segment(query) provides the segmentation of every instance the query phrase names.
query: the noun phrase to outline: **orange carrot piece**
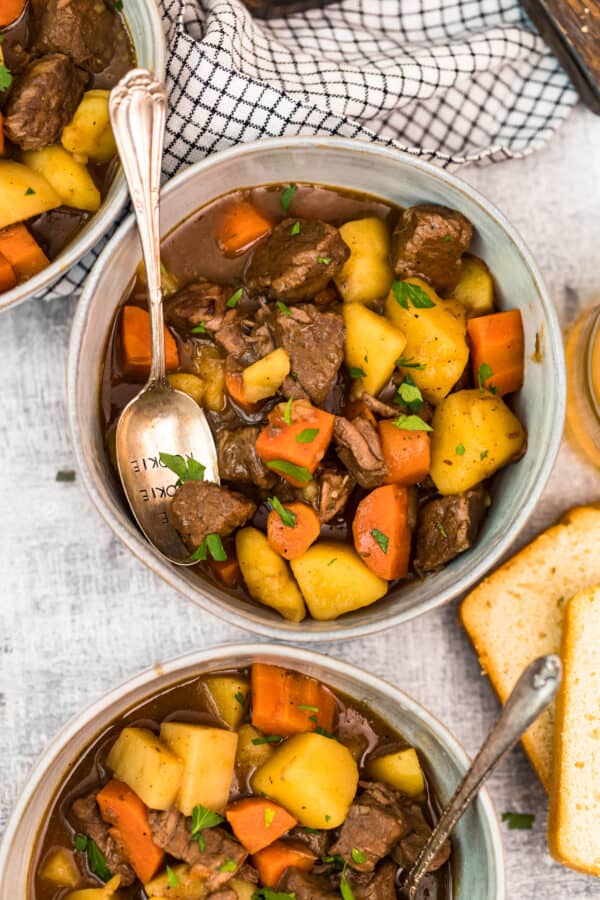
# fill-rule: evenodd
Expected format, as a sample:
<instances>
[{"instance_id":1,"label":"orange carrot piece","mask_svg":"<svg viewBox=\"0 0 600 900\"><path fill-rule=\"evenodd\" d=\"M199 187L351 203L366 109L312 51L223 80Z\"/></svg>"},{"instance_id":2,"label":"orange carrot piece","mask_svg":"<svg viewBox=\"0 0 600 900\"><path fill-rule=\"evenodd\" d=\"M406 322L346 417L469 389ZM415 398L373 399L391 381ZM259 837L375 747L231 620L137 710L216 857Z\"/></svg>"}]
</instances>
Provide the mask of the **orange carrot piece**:
<instances>
[{"instance_id":1,"label":"orange carrot piece","mask_svg":"<svg viewBox=\"0 0 600 900\"><path fill-rule=\"evenodd\" d=\"M424 479L429 473L431 461L430 452L430 437L426 431L415 431L397 428L391 420L383 420L379 422L379 434L384 458L388 472L386 483L390 484L411 485L416 484Z\"/></svg>"},{"instance_id":2,"label":"orange carrot piece","mask_svg":"<svg viewBox=\"0 0 600 900\"><path fill-rule=\"evenodd\" d=\"M289 867L298 868L309 873L317 858L310 852L307 846L298 841L293 842L277 841L252 856L252 862L259 874L260 883L265 887L276 888L285 869Z\"/></svg>"},{"instance_id":3,"label":"orange carrot piece","mask_svg":"<svg viewBox=\"0 0 600 900\"><path fill-rule=\"evenodd\" d=\"M17 284L17 278L14 270L4 255L0 254L0 292L9 290Z\"/></svg>"},{"instance_id":4,"label":"orange carrot piece","mask_svg":"<svg viewBox=\"0 0 600 900\"><path fill-rule=\"evenodd\" d=\"M266 799L255 797L239 800L226 810L226 817L236 837L249 853L254 854L271 844L296 825L298 821L282 807Z\"/></svg>"},{"instance_id":5,"label":"orange carrot piece","mask_svg":"<svg viewBox=\"0 0 600 900\"><path fill-rule=\"evenodd\" d=\"M5 257L12 267L19 281L23 281L37 274L49 265L49 260L36 241L24 225L20 223L8 227L0 231L0 253Z\"/></svg>"},{"instance_id":6,"label":"orange carrot piece","mask_svg":"<svg viewBox=\"0 0 600 900\"><path fill-rule=\"evenodd\" d=\"M232 588L237 586L241 581L241 571L233 550L228 547L226 549L228 556L227 560L219 561L213 559L209 556L208 563L210 568L218 579L226 586Z\"/></svg>"},{"instance_id":7,"label":"orange carrot piece","mask_svg":"<svg viewBox=\"0 0 600 900\"><path fill-rule=\"evenodd\" d=\"M110 780L95 797L103 820L114 827L110 830L119 845L123 847L128 860L140 880L145 883L152 878L163 862L164 852L153 843L147 808L140 798L125 784L116 780Z\"/></svg>"},{"instance_id":8,"label":"orange carrot piece","mask_svg":"<svg viewBox=\"0 0 600 900\"><path fill-rule=\"evenodd\" d=\"M0 4L0 28L7 26L16 21L21 15L24 9L27 0L3 0Z\"/></svg>"},{"instance_id":9,"label":"orange carrot piece","mask_svg":"<svg viewBox=\"0 0 600 900\"><path fill-rule=\"evenodd\" d=\"M121 340L122 362L124 374L134 378L148 376L150 366L151 354L150 319L148 311L136 306L125 305L121 315ZM179 364L179 356L176 343L168 328L164 326L166 365L167 371L177 370Z\"/></svg>"},{"instance_id":10,"label":"orange carrot piece","mask_svg":"<svg viewBox=\"0 0 600 900\"><path fill-rule=\"evenodd\" d=\"M271 222L257 210L255 206L248 200L242 200L226 210L220 223L218 234L218 242L223 253L228 256L233 256L248 249L253 244L271 232L272 228Z\"/></svg>"},{"instance_id":11,"label":"orange carrot piece","mask_svg":"<svg viewBox=\"0 0 600 900\"><path fill-rule=\"evenodd\" d=\"M481 366L489 367L492 374L482 380L482 386L488 389L495 388L500 396L520 390L524 380L524 336L521 312L516 309L470 319L467 326L471 344L473 373L476 384L479 383Z\"/></svg>"},{"instance_id":12,"label":"orange carrot piece","mask_svg":"<svg viewBox=\"0 0 600 900\"><path fill-rule=\"evenodd\" d=\"M334 416L311 405L308 401L298 400L290 403L280 403L269 413L267 425L260 433L256 441L256 452L269 468L297 487L305 486L325 454L333 434ZM283 461L300 470L297 474L275 464Z\"/></svg>"},{"instance_id":13,"label":"orange carrot piece","mask_svg":"<svg viewBox=\"0 0 600 900\"><path fill-rule=\"evenodd\" d=\"M265 733L286 736L315 730L319 727L329 732L333 730L336 704L334 697L320 682L307 676L268 664L254 663L251 670L252 704L252 725Z\"/></svg>"},{"instance_id":14,"label":"orange carrot piece","mask_svg":"<svg viewBox=\"0 0 600 900\"><path fill-rule=\"evenodd\" d=\"M259 408L259 404L249 402L245 396L242 371L233 371L226 368L225 375L225 386L230 397L236 405L246 412L250 413L254 412Z\"/></svg>"},{"instance_id":15,"label":"orange carrot piece","mask_svg":"<svg viewBox=\"0 0 600 900\"><path fill-rule=\"evenodd\" d=\"M269 514L267 520L267 538L272 549L281 556L288 560L298 559L314 542L319 537L321 523L318 515L312 507L302 502L283 503L284 509L292 513L295 517L294 525L286 525L277 511L273 509Z\"/></svg>"},{"instance_id":16,"label":"orange carrot piece","mask_svg":"<svg viewBox=\"0 0 600 900\"><path fill-rule=\"evenodd\" d=\"M388 580L392 580L407 577L411 543L411 534L408 522L408 493L407 488L394 484L377 488L369 493L358 505L352 527L355 548L367 566L377 575Z\"/></svg>"}]
</instances>

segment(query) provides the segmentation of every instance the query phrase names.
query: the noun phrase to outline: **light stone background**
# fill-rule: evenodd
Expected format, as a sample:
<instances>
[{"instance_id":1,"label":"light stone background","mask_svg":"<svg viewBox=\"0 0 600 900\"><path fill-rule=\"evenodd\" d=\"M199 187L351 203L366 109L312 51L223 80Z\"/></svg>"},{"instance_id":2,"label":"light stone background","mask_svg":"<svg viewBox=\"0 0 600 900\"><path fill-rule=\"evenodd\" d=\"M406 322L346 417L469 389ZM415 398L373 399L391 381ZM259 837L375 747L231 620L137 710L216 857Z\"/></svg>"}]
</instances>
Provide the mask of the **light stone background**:
<instances>
[{"instance_id":1,"label":"light stone background","mask_svg":"<svg viewBox=\"0 0 600 900\"><path fill-rule=\"evenodd\" d=\"M243 640L247 635L200 611L151 574L119 544L88 500L81 483L56 483L56 471L74 467L66 423L65 374L69 331L76 300L69 302L29 302L0 317L0 788L0 832L34 759L69 718L113 685L150 664L210 644ZM581 307L600 302L600 119L578 108L547 148L527 159L462 170L462 176L489 197L516 225L537 258L565 326ZM496 699L457 620L457 601L387 633L322 649L371 670L402 687L446 723L472 754L477 749L498 711ZM551 860L545 846L546 796L520 749L512 754L491 780L490 789L499 813L508 810L536 813L532 831L505 831L509 900L563 900L567 898L600 898L600 881L565 870ZM563 446L555 472L522 541L573 504L600 499L600 473L583 464L568 446Z\"/></svg>"}]
</instances>

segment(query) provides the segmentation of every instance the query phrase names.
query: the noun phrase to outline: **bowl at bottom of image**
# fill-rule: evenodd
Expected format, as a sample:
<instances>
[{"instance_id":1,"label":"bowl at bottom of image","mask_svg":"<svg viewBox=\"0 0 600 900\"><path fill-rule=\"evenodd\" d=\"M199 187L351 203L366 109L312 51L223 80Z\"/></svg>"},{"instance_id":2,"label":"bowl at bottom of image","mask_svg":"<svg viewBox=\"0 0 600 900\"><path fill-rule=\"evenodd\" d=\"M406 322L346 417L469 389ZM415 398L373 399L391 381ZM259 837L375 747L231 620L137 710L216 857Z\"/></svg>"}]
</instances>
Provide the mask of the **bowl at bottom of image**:
<instances>
[{"instance_id":1,"label":"bowl at bottom of image","mask_svg":"<svg viewBox=\"0 0 600 900\"><path fill-rule=\"evenodd\" d=\"M70 344L68 398L70 427L78 465L87 489L99 512L129 549L153 571L195 603L232 624L266 636L300 641L350 639L398 624L446 602L472 587L507 551L534 508L552 468L562 434L565 400L565 377L561 334L555 313L532 256L510 223L483 197L460 179L411 155L388 148L340 138L297 137L266 140L233 148L190 167L170 181L162 192L160 229L165 236L199 209L230 191L263 185L302 182L333 186L381 198L385 202L402 207L428 202L459 210L474 224L473 252L484 259L494 276L499 309L520 309L525 334L525 382L511 404L528 432L528 451L517 464L506 467L493 478L493 501L476 544L434 574L393 587L382 600L329 622L306 619L298 625L282 619L278 613L217 585L188 568L173 566L154 550L134 524L108 457L99 415L102 369L116 310L132 281L141 254L133 220L124 224L105 249L87 283L76 313Z\"/></svg>"},{"instance_id":2,"label":"bowl at bottom of image","mask_svg":"<svg viewBox=\"0 0 600 900\"><path fill-rule=\"evenodd\" d=\"M59 793L64 780L86 751L96 752L98 738L127 714L164 692L207 674L244 669L256 661L294 670L317 679L359 707L373 713L416 750L437 803L443 805L448 802L469 763L466 753L449 731L427 711L399 689L357 667L308 650L274 645L231 644L187 655L145 671L109 692L70 722L51 742L33 769L7 825L0 849L0 900L13 900L18 897L36 900L31 881L49 812ZM452 837L451 874L452 890L444 894L444 900L505 900L505 883L502 844L497 817L485 788L459 822Z\"/></svg>"}]
</instances>

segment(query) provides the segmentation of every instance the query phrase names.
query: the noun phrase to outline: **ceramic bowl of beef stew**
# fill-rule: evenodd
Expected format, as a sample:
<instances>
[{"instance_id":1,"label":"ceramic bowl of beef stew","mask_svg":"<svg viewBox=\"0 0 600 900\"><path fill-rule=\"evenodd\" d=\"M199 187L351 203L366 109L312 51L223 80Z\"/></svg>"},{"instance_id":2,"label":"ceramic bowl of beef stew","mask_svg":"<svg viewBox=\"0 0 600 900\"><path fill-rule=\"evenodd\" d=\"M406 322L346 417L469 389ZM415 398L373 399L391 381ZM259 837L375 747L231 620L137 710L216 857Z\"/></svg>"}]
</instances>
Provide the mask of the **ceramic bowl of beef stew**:
<instances>
[{"instance_id":1,"label":"ceramic bowl of beef stew","mask_svg":"<svg viewBox=\"0 0 600 900\"><path fill-rule=\"evenodd\" d=\"M358 668L312 652L271 645L231 645L189 655L142 673L97 702L57 735L35 768L7 827L0 853L0 900L141 900L146 897L176 900L288 900L352 898L356 900L396 900L396 886L426 840L443 804L447 803L469 762L458 742L429 713L395 687ZM485 789L463 818L426 877L418 900L503 900L505 894L502 846L493 806Z\"/></svg>"},{"instance_id":2,"label":"ceramic bowl of beef stew","mask_svg":"<svg viewBox=\"0 0 600 900\"><path fill-rule=\"evenodd\" d=\"M162 253L168 378L173 387L192 395L207 411L218 449L221 485L205 482L201 461L177 455L186 449L157 445L155 457L131 462L157 473L149 500L168 498L168 518L188 548L190 566L174 567L157 555L132 522L114 466L114 436L119 413L148 376L149 330L144 281L136 270L140 254L132 222L123 226L92 273L75 320L69 364L70 420L78 461L92 499L119 536L147 564L199 605L244 628L300 640L352 637L385 628L449 600L478 580L513 542L539 495L551 468L561 434L564 405L563 351L554 313L531 258L512 228L488 203L454 177L407 155L350 141L296 138L263 142L229 151L178 176L164 191L162 203Z\"/></svg>"},{"instance_id":3,"label":"ceramic bowl of beef stew","mask_svg":"<svg viewBox=\"0 0 600 900\"><path fill-rule=\"evenodd\" d=\"M126 4L105 0L14 0L0 8L0 311L45 291L107 233L125 204L127 194L108 117L108 97L111 88L136 64L148 68L164 79L166 50L159 14L154 0L127 0Z\"/></svg>"}]
</instances>

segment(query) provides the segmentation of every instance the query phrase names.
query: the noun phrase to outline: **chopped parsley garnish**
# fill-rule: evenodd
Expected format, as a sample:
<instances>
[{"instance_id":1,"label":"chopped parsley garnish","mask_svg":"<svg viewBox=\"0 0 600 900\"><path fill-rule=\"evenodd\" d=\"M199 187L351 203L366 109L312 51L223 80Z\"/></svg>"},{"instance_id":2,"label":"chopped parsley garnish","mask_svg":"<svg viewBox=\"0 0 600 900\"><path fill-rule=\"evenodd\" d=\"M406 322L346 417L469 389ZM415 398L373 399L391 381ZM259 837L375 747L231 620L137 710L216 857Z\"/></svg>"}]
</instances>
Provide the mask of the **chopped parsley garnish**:
<instances>
[{"instance_id":1,"label":"chopped parsley garnish","mask_svg":"<svg viewBox=\"0 0 600 900\"><path fill-rule=\"evenodd\" d=\"M304 710L316 713L320 712L319 711L319 707L317 706L301 704L296 704L296 708L300 710Z\"/></svg>"},{"instance_id":2,"label":"chopped parsley garnish","mask_svg":"<svg viewBox=\"0 0 600 900\"><path fill-rule=\"evenodd\" d=\"M487 389L493 393L497 393L497 389L490 384L486 389L485 381L493 376L493 372L489 364L483 363L479 366L477 379L480 392L482 392Z\"/></svg>"},{"instance_id":3,"label":"chopped parsley garnish","mask_svg":"<svg viewBox=\"0 0 600 900\"><path fill-rule=\"evenodd\" d=\"M443 538L447 539L448 535L444 527L441 523L438 523L438 529Z\"/></svg>"},{"instance_id":4,"label":"chopped parsley garnish","mask_svg":"<svg viewBox=\"0 0 600 900\"><path fill-rule=\"evenodd\" d=\"M488 455L489 451L486 449L480 452L480 461L483 461Z\"/></svg>"},{"instance_id":5,"label":"chopped parsley garnish","mask_svg":"<svg viewBox=\"0 0 600 900\"><path fill-rule=\"evenodd\" d=\"M74 482L76 479L76 472L73 470L58 470L54 479L58 482Z\"/></svg>"},{"instance_id":6,"label":"chopped parsley garnish","mask_svg":"<svg viewBox=\"0 0 600 900\"><path fill-rule=\"evenodd\" d=\"M372 529L370 533L384 554L387 554L389 542L389 537L378 529Z\"/></svg>"},{"instance_id":7,"label":"chopped parsley garnish","mask_svg":"<svg viewBox=\"0 0 600 900\"><path fill-rule=\"evenodd\" d=\"M204 480L205 466L200 463L190 456L184 457L178 454L172 454L160 452L159 455L160 462L166 467L175 473L178 477L176 484L177 487L185 482L194 480L199 481Z\"/></svg>"},{"instance_id":8,"label":"chopped parsley garnish","mask_svg":"<svg viewBox=\"0 0 600 900\"><path fill-rule=\"evenodd\" d=\"M123 9L123 0L114 0L114 8L118 11L122 11Z\"/></svg>"},{"instance_id":9,"label":"chopped parsley garnish","mask_svg":"<svg viewBox=\"0 0 600 900\"><path fill-rule=\"evenodd\" d=\"M337 558L332 558L332 559L328 561L327 565L328 567L332 565L336 562Z\"/></svg>"},{"instance_id":10,"label":"chopped parsley garnish","mask_svg":"<svg viewBox=\"0 0 600 900\"><path fill-rule=\"evenodd\" d=\"M284 190L281 195L281 203L282 209L287 213L297 190L297 184L293 183Z\"/></svg>"},{"instance_id":11,"label":"chopped parsley garnish","mask_svg":"<svg viewBox=\"0 0 600 900\"><path fill-rule=\"evenodd\" d=\"M344 866L344 860L342 856L338 854L334 854L321 857L321 862L325 864L330 865L337 866L341 868Z\"/></svg>"},{"instance_id":12,"label":"chopped parsley garnish","mask_svg":"<svg viewBox=\"0 0 600 900\"><path fill-rule=\"evenodd\" d=\"M446 235L444 235L443 240L447 242L452 242L453 240L452 236L448 234Z\"/></svg>"},{"instance_id":13,"label":"chopped parsley garnish","mask_svg":"<svg viewBox=\"0 0 600 900\"><path fill-rule=\"evenodd\" d=\"M287 893L279 892L267 887L261 887L252 894L251 900L296 900L296 896L295 893Z\"/></svg>"},{"instance_id":14,"label":"chopped parsley garnish","mask_svg":"<svg viewBox=\"0 0 600 900\"><path fill-rule=\"evenodd\" d=\"M290 235L294 236L300 233L301 229L299 221L297 220L293 225L291 229L290 230Z\"/></svg>"},{"instance_id":15,"label":"chopped parsley garnish","mask_svg":"<svg viewBox=\"0 0 600 900\"><path fill-rule=\"evenodd\" d=\"M219 872L223 873L230 872L234 872L237 868L237 864L235 860L231 858L227 858L219 867Z\"/></svg>"},{"instance_id":16,"label":"chopped parsley garnish","mask_svg":"<svg viewBox=\"0 0 600 900\"><path fill-rule=\"evenodd\" d=\"M292 398L290 397L287 402L285 406L283 414L283 418L286 424L291 425L292 423Z\"/></svg>"},{"instance_id":17,"label":"chopped parsley garnish","mask_svg":"<svg viewBox=\"0 0 600 900\"><path fill-rule=\"evenodd\" d=\"M405 309L409 310L409 302L415 308L420 309L436 307L436 305L430 298L423 288L405 281L394 280L392 284L392 291L397 302Z\"/></svg>"},{"instance_id":18,"label":"chopped parsley garnish","mask_svg":"<svg viewBox=\"0 0 600 900\"><path fill-rule=\"evenodd\" d=\"M351 856L353 861L357 864L361 864L365 862L367 857L365 853L360 850L354 847L351 852Z\"/></svg>"},{"instance_id":19,"label":"chopped parsley garnish","mask_svg":"<svg viewBox=\"0 0 600 900\"><path fill-rule=\"evenodd\" d=\"M291 310L285 303L281 301L277 301L277 306L281 313L284 315L288 316L292 314Z\"/></svg>"},{"instance_id":20,"label":"chopped parsley garnish","mask_svg":"<svg viewBox=\"0 0 600 900\"><path fill-rule=\"evenodd\" d=\"M252 745L259 745L271 743L278 743L283 740L282 736L276 735L268 735L252 739Z\"/></svg>"},{"instance_id":21,"label":"chopped parsley garnish","mask_svg":"<svg viewBox=\"0 0 600 900\"><path fill-rule=\"evenodd\" d=\"M29 185L25 192L25 196L29 196L37 194L36 193L36 191L30 186Z\"/></svg>"},{"instance_id":22,"label":"chopped parsley garnish","mask_svg":"<svg viewBox=\"0 0 600 900\"><path fill-rule=\"evenodd\" d=\"M243 707L246 701L246 697L241 691L237 691L234 696L234 698L238 703L239 705Z\"/></svg>"},{"instance_id":23,"label":"chopped parsley garnish","mask_svg":"<svg viewBox=\"0 0 600 900\"><path fill-rule=\"evenodd\" d=\"M352 367L348 366L348 372L351 378L355 379L362 378L366 377L366 372L362 368L358 367Z\"/></svg>"},{"instance_id":24,"label":"chopped parsley garnish","mask_svg":"<svg viewBox=\"0 0 600 900\"><path fill-rule=\"evenodd\" d=\"M427 431L429 432L433 430L431 426L424 421L423 419L416 415L402 415L393 421L393 424L400 429L414 431Z\"/></svg>"},{"instance_id":25,"label":"chopped parsley garnish","mask_svg":"<svg viewBox=\"0 0 600 900\"><path fill-rule=\"evenodd\" d=\"M274 471L287 475L302 484L306 484L312 480L312 475L308 468L296 465L285 460L274 460L266 463L267 467Z\"/></svg>"},{"instance_id":26,"label":"chopped parsley garnish","mask_svg":"<svg viewBox=\"0 0 600 900\"><path fill-rule=\"evenodd\" d=\"M331 816L326 814L324 817L326 823L330 822Z\"/></svg>"},{"instance_id":27,"label":"chopped parsley garnish","mask_svg":"<svg viewBox=\"0 0 600 900\"><path fill-rule=\"evenodd\" d=\"M91 872L104 882L109 881L112 877L112 873L109 868L106 858L93 839L81 834L75 836L74 843L75 849L81 852L86 852L87 856L88 865Z\"/></svg>"},{"instance_id":28,"label":"chopped parsley garnish","mask_svg":"<svg viewBox=\"0 0 600 900\"><path fill-rule=\"evenodd\" d=\"M168 887L175 888L179 886L179 880L176 874L168 864L166 867L167 879Z\"/></svg>"},{"instance_id":29,"label":"chopped parsley garnish","mask_svg":"<svg viewBox=\"0 0 600 900\"><path fill-rule=\"evenodd\" d=\"M456 446L455 451L456 455L461 456L465 455L465 448L464 444L460 443Z\"/></svg>"},{"instance_id":30,"label":"chopped parsley garnish","mask_svg":"<svg viewBox=\"0 0 600 900\"><path fill-rule=\"evenodd\" d=\"M325 729L318 725L317 725L315 729L315 733L320 735L329 739L335 740L335 736L329 732Z\"/></svg>"},{"instance_id":31,"label":"chopped parsley garnish","mask_svg":"<svg viewBox=\"0 0 600 900\"><path fill-rule=\"evenodd\" d=\"M502 814L502 821L507 823L509 830L527 830L531 829L536 815L527 813L506 812Z\"/></svg>"},{"instance_id":32,"label":"chopped parsley garnish","mask_svg":"<svg viewBox=\"0 0 600 900\"><path fill-rule=\"evenodd\" d=\"M347 864L344 864L344 866L340 883L340 892L343 900L355 900L353 892L347 879L346 874Z\"/></svg>"},{"instance_id":33,"label":"chopped parsley garnish","mask_svg":"<svg viewBox=\"0 0 600 900\"><path fill-rule=\"evenodd\" d=\"M206 326L204 322L202 322L190 330L194 334L198 333L203 334L207 332Z\"/></svg>"},{"instance_id":34,"label":"chopped parsley garnish","mask_svg":"<svg viewBox=\"0 0 600 900\"><path fill-rule=\"evenodd\" d=\"M312 714L308 717L309 721L310 721L316 725L318 725L318 719L316 714Z\"/></svg>"},{"instance_id":35,"label":"chopped parsley garnish","mask_svg":"<svg viewBox=\"0 0 600 900\"><path fill-rule=\"evenodd\" d=\"M7 90L11 85L13 80L13 76L5 65L0 65L0 91Z\"/></svg>"},{"instance_id":36,"label":"chopped parsley garnish","mask_svg":"<svg viewBox=\"0 0 600 900\"><path fill-rule=\"evenodd\" d=\"M243 288L241 287L231 295L226 302L226 306L229 308L235 308L237 305L243 294Z\"/></svg>"},{"instance_id":37,"label":"chopped parsley garnish","mask_svg":"<svg viewBox=\"0 0 600 900\"><path fill-rule=\"evenodd\" d=\"M275 496L268 499L267 506L272 510L277 513L285 526L293 528L296 523L297 517L295 513L288 509L286 509L278 498Z\"/></svg>"},{"instance_id":38,"label":"chopped parsley garnish","mask_svg":"<svg viewBox=\"0 0 600 900\"><path fill-rule=\"evenodd\" d=\"M410 357L404 357L400 356L396 361L396 367L411 368L421 371L425 370L427 364L423 363L414 362L414 358Z\"/></svg>"},{"instance_id":39,"label":"chopped parsley garnish","mask_svg":"<svg viewBox=\"0 0 600 900\"><path fill-rule=\"evenodd\" d=\"M312 443L319 432L321 430L317 428L306 428L296 436L296 441L299 443Z\"/></svg>"},{"instance_id":40,"label":"chopped parsley garnish","mask_svg":"<svg viewBox=\"0 0 600 900\"><path fill-rule=\"evenodd\" d=\"M205 829L214 827L220 824L224 821L223 817L200 804L193 807L192 813L191 834L193 839L197 840L200 851L204 851L206 847L206 843L201 831Z\"/></svg>"},{"instance_id":41,"label":"chopped parsley garnish","mask_svg":"<svg viewBox=\"0 0 600 900\"><path fill-rule=\"evenodd\" d=\"M275 810L269 807L265 807L264 812L264 820L265 828L269 828L273 822L275 815Z\"/></svg>"},{"instance_id":42,"label":"chopped parsley garnish","mask_svg":"<svg viewBox=\"0 0 600 900\"><path fill-rule=\"evenodd\" d=\"M331 257L327 256L328 257L318 256L317 258L317 262L324 265L328 265L331 263L332 259Z\"/></svg>"},{"instance_id":43,"label":"chopped parsley garnish","mask_svg":"<svg viewBox=\"0 0 600 900\"><path fill-rule=\"evenodd\" d=\"M220 535L211 532L189 558L190 560L203 561L207 559L209 552L214 561L223 562L228 559L227 553L222 543Z\"/></svg>"},{"instance_id":44,"label":"chopped parsley garnish","mask_svg":"<svg viewBox=\"0 0 600 900\"><path fill-rule=\"evenodd\" d=\"M405 378L398 388L396 396L394 400L396 403L396 398L410 409L412 413L418 413L423 403L423 397L421 391L415 383L410 374L406 374Z\"/></svg>"}]
</instances>

